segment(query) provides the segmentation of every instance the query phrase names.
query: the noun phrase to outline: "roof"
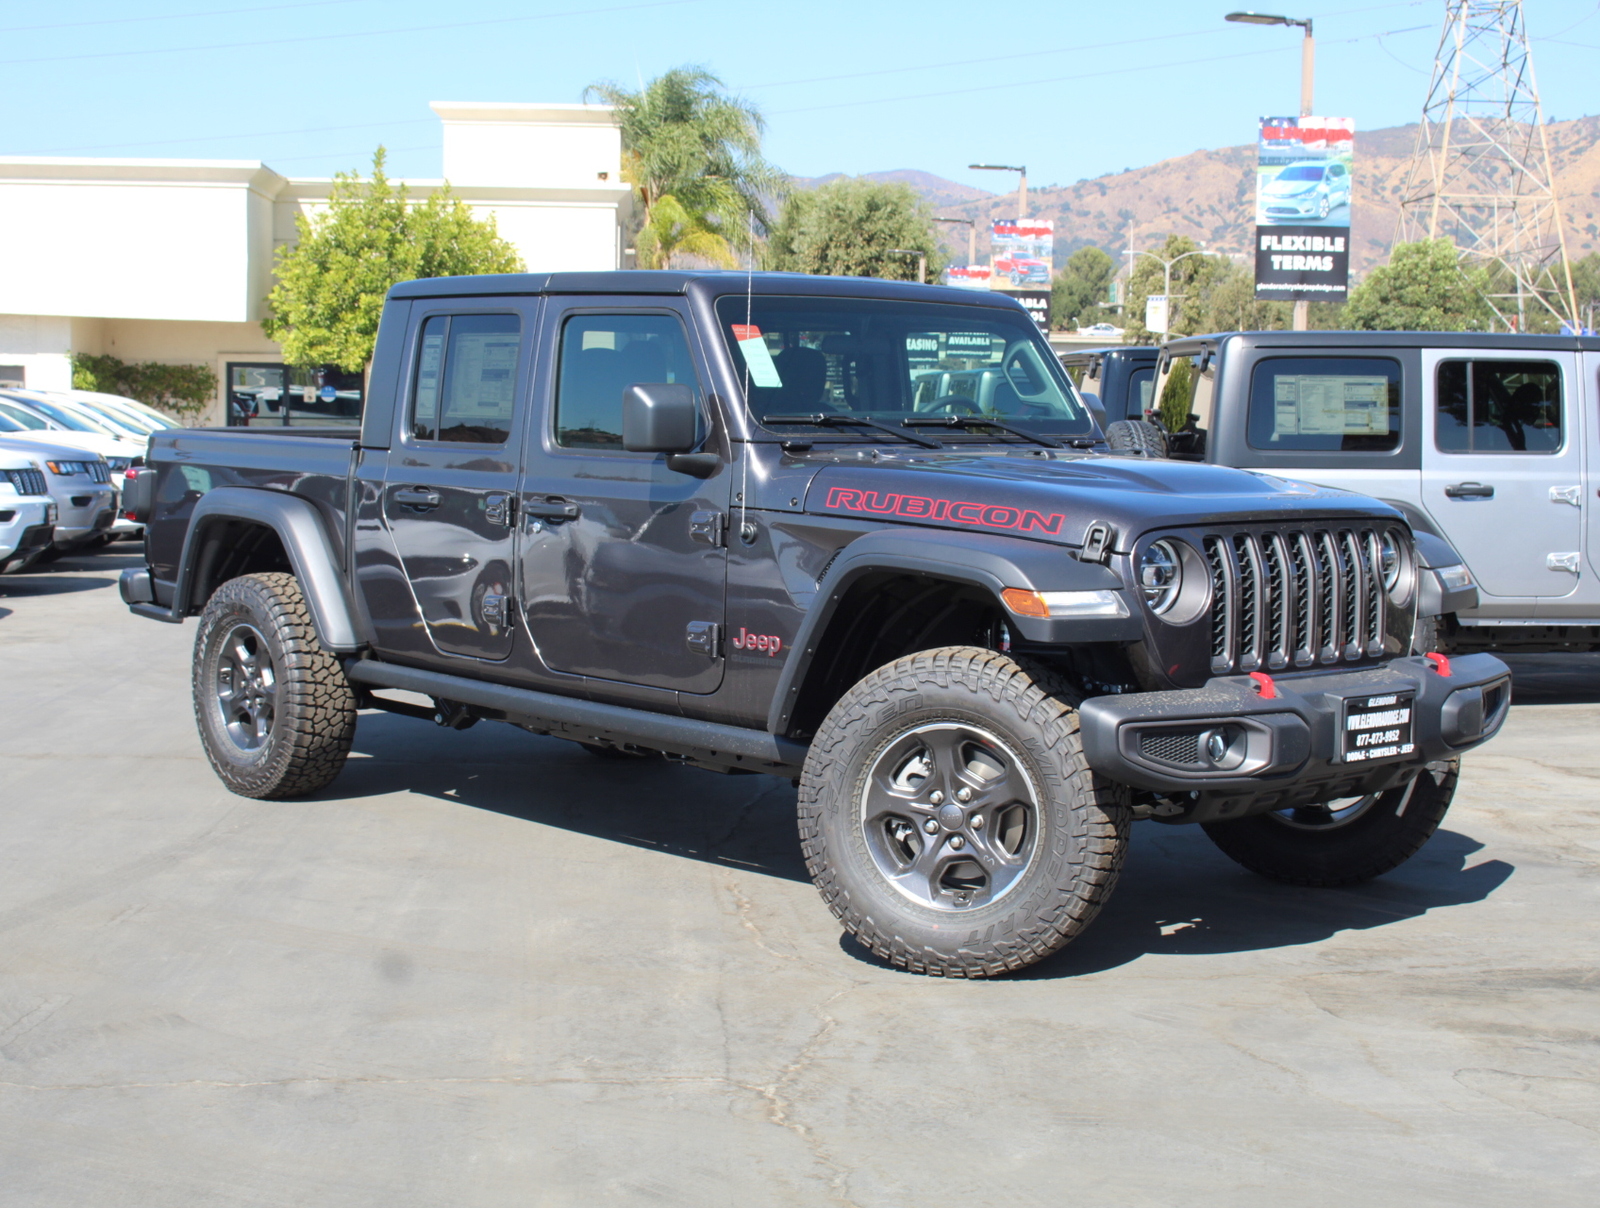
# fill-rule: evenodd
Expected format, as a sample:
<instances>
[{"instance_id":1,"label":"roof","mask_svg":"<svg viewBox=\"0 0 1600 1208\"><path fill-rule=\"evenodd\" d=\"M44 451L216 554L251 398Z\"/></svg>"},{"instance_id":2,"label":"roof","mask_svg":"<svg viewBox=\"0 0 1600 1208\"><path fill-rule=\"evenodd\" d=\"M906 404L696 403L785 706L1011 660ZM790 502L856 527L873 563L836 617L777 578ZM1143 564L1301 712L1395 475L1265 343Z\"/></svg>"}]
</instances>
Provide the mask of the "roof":
<instances>
[{"instance_id":1,"label":"roof","mask_svg":"<svg viewBox=\"0 0 1600 1208\"><path fill-rule=\"evenodd\" d=\"M1470 348L1503 351L1600 351L1600 337L1588 336L1535 335L1503 333L1356 331L1269 331L1220 333L1182 337L1162 345L1163 351L1179 355L1187 355L1219 347L1226 342L1242 342L1254 347L1347 348L1353 345L1368 348Z\"/></svg>"},{"instance_id":2,"label":"roof","mask_svg":"<svg viewBox=\"0 0 1600 1208\"><path fill-rule=\"evenodd\" d=\"M975 305L1021 310L1021 304L1001 293L871 278L819 276L795 273L662 270L621 270L597 272L533 273L421 279L396 284L388 294L393 299L461 296L567 294L646 295L724 295L750 292L806 296L867 297Z\"/></svg>"}]
</instances>

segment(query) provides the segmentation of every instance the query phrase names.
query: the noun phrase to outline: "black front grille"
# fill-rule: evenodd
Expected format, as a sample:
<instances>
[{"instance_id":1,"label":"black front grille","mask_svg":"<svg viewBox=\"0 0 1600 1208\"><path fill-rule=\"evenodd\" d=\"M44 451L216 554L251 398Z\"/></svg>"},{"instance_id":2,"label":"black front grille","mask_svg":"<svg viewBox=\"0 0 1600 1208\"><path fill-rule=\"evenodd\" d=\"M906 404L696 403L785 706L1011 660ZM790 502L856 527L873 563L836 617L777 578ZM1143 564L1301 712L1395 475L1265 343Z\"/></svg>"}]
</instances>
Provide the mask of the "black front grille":
<instances>
[{"instance_id":1,"label":"black front grille","mask_svg":"<svg viewBox=\"0 0 1600 1208\"><path fill-rule=\"evenodd\" d=\"M36 469L4 470L7 479L20 495L43 496L48 494L47 484L43 473Z\"/></svg>"},{"instance_id":2,"label":"black front grille","mask_svg":"<svg viewBox=\"0 0 1600 1208\"><path fill-rule=\"evenodd\" d=\"M1211 669L1213 673L1275 671L1375 658L1384 654L1385 612L1380 533L1371 529L1311 528L1300 530L1252 530L1205 537L1203 543L1212 581L1211 622ZM1395 530L1390 537L1401 545L1408 544L1403 534Z\"/></svg>"},{"instance_id":3,"label":"black front grille","mask_svg":"<svg viewBox=\"0 0 1600 1208\"><path fill-rule=\"evenodd\" d=\"M102 484L109 483L110 479L110 469L108 463L103 460L94 460L87 463L89 475L92 481Z\"/></svg>"}]
</instances>

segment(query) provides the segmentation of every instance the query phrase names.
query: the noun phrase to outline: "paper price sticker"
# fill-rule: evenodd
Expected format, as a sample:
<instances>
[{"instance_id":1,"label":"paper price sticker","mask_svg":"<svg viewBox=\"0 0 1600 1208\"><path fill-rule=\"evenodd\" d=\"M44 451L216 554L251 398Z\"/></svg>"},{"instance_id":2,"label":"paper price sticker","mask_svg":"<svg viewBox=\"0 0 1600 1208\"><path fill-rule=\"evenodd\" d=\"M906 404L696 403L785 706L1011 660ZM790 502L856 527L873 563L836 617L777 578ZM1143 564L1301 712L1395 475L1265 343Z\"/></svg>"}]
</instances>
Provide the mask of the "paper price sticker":
<instances>
[{"instance_id":1,"label":"paper price sticker","mask_svg":"<svg viewBox=\"0 0 1600 1208\"><path fill-rule=\"evenodd\" d=\"M744 359L751 383L761 388L777 388L782 386L780 375L758 327L753 325L733 324L732 329L738 347Z\"/></svg>"}]
</instances>

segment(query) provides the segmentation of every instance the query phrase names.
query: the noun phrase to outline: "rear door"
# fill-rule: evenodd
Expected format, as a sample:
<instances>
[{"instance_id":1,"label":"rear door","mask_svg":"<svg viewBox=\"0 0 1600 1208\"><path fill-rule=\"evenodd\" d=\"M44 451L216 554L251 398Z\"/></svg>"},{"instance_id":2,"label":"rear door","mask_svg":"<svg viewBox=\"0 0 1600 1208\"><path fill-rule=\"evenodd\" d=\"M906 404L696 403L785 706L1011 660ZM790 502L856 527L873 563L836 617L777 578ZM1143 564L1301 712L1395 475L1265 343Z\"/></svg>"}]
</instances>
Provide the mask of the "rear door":
<instances>
[{"instance_id":1,"label":"rear door","mask_svg":"<svg viewBox=\"0 0 1600 1208\"><path fill-rule=\"evenodd\" d=\"M542 661L550 670L621 683L701 693L714 692L722 681L730 483L726 464L707 479L668 469L666 455L625 451L621 442L622 393L631 383L680 382L694 388L709 432L705 369L687 313L675 301L608 299L609 305L550 298L544 322L545 355L538 387L539 411L528 449L521 498L521 595L525 620Z\"/></svg>"},{"instance_id":2,"label":"rear door","mask_svg":"<svg viewBox=\"0 0 1600 1208\"><path fill-rule=\"evenodd\" d=\"M515 506L532 347L536 333L538 299L440 300L413 305L400 435L390 453L384 488L384 514L431 643L441 655L500 660L511 654L515 629L513 622Z\"/></svg>"},{"instance_id":3,"label":"rear door","mask_svg":"<svg viewBox=\"0 0 1600 1208\"><path fill-rule=\"evenodd\" d=\"M1583 450L1575 424L1576 353L1503 354L1439 349L1424 352L1425 397L1431 438L1423 442L1422 505L1472 570L1486 605L1555 600L1575 594L1581 578Z\"/></svg>"}]
</instances>

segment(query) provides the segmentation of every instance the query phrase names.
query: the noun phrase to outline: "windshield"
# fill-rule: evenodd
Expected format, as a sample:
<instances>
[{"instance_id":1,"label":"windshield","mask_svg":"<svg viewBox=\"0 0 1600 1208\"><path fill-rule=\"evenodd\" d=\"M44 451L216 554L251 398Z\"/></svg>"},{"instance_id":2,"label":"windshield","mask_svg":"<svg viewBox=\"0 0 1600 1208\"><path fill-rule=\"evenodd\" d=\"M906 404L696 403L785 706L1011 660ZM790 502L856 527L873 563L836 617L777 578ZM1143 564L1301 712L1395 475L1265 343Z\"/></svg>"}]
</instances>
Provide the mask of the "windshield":
<instances>
[{"instance_id":1,"label":"windshield","mask_svg":"<svg viewBox=\"0 0 1600 1208\"><path fill-rule=\"evenodd\" d=\"M0 414L7 418L13 426L5 430L16 431L25 429L34 430L48 429L49 425L45 420L23 408L14 404L0 402Z\"/></svg>"},{"instance_id":2,"label":"windshield","mask_svg":"<svg viewBox=\"0 0 1600 1208\"><path fill-rule=\"evenodd\" d=\"M75 413L82 415L109 428L116 434L131 438L143 439L149 435L150 429L140 427L128 418L105 408L82 402L77 402L74 408Z\"/></svg>"},{"instance_id":3,"label":"windshield","mask_svg":"<svg viewBox=\"0 0 1600 1208\"><path fill-rule=\"evenodd\" d=\"M1280 181L1321 181L1325 170L1320 166L1304 165L1290 167L1283 170L1276 179Z\"/></svg>"},{"instance_id":4,"label":"windshield","mask_svg":"<svg viewBox=\"0 0 1600 1208\"><path fill-rule=\"evenodd\" d=\"M74 431L107 434L111 434L108 428L53 404L41 400L29 399L28 406L35 411L47 416L63 426Z\"/></svg>"},{"instance_id":5,"label":"windshield","mask_svg":"<svg viewBox=\"0 0 1600 1208\"><path fill-rule=\"evenodd\" d=\"M0 411L0 432L13 433L25 431L24 426L8 416L8 415Z\"/></svg>"},{"instance_id":6,"label":"windshield","mask_svg":"<svg viewBox=\"0 0 1600 1208\"><path fill-rule=\"evenodd\" d=\"M729 295L718 299L717 312L736 367L744 376L752 415L764 423L769 416L829 415L898 426L905 420L968 416L994 419L1053 435L1092 435L1092 420L1030 317L997 308L893 300ZM999 439L990 431L982 439Z\"/></svg>"}]
</instances>

